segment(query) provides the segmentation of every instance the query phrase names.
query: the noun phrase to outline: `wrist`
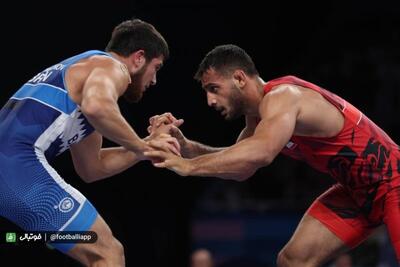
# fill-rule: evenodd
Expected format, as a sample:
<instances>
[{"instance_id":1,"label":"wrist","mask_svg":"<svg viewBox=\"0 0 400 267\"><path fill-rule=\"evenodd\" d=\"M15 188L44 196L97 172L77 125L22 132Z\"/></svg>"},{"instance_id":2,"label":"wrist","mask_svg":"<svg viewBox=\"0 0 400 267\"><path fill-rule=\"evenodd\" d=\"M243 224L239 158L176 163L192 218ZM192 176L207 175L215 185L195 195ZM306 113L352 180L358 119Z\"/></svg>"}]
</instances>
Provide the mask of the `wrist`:
<instances>
[{"instance_id":1,"label":"wrist","mask_svg":"<svg viewBox=\"0 0 400 267\"><path fill-rule=\"evenodd\" d=\"M184 176L193 176L194 164L193 160L191 159L186 159L185 162L186 160L185 169L183 175Z\"/></svg>"},{"instance_id":2,"label":"wrist","mask_svg":"<svg viewBox=\"0 0 400 267\"><path fill-rule=\"evenodd\" d=\"M184 157L189 158L190 158L191 152L193 148L193 143L192 141L185 138L180 142L181 150L181 152Z\"/></svg>"},{"instance_id":3,"label":"wrist","mask_svg":"<svg viewBox=\"0 0 400 267\"><path fill-rule=\"evenodd\" d=\"M128 150L130 150L136 154L137 159L141 161L141 160L145 160L148 158L144 155L144 151L145 152L150 150L149 144L148 146L147 141L145 137L142 141L141 139L138 143L132 145L131 149Z\"/></svg>"}]
</instances>

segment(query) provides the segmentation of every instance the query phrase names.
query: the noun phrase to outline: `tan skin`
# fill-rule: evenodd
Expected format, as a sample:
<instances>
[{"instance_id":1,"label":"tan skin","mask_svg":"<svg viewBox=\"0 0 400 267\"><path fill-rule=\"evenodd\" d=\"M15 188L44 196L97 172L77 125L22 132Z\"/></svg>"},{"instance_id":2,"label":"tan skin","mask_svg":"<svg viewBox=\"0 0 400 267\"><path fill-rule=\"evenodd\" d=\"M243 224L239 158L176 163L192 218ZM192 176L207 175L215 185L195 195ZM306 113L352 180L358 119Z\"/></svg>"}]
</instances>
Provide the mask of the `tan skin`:
<instances>
[{"instance_id":1,"label":"tan skin","mask_svg":"<svg viewBox=\"0 0 400 267\"><path fill-rule=\"evenodd\" d=\"M152 148L145 141L141 139L123 117L118 107L117 100L126 90L130 90L131 76L145 66L144 51L134 52L128 59L113 55L117 60L103 56L94 56L79 62L68 69L65 79L71 99L80 106L83 113L96 130L96 131L82 141L71 146L71 153L76 171L85 181L90 182L112 176L125 170L144 158L143 152ZM163 63L162 57L153 59L149 64L142 80L141 91L145 91L147 87L156 83L156 73ZM179 155L177 150L166 142L176 143L172 137L162 136L157 141L166 149L170 149ZM102 149L102 135L122 146L121 147Z\"/></svg>"},{"instance_id":2,"label":"tan skin","mask_svg":"<svg viewBox=\"0 0 400 267\"><path fill-rule=\"evenodd\" d=\"M191 258L191 263L190 267L212 267L214 266L213 262L213 258L211 254L208 250L204 249L198 249L192 253Z\"/></svg>"},{"instance_id":3,"label":"tan skin","mask_svg":"<svg viewBox=\"0 0 400 267\"><path fill-rule=\"evenodd\" d=\"M161 151L153 151L145 152L146 156L162 158L162 162L154 164L156 167L167 168L183 176L197 176L216 177L241 181L249 178L257 169L269 165L285 146L293 135L301 136L332 137L340 132L344 124L344 119L339 110L318 93L309 89L289 84L278 85L267 94L263 93L264 82L257 76L252 78L239 69L228 76L223 76L211 68L203 76L201 80L202 86L206 91L208 105L217 109L223 116L228 117L234 113L235 106L230 101L230 96L233 86L237 88L244 103L242 112L246 119L246 125L239 136L236 144L226 148L220 148L213 151L206 147L185 138L181 132L173 125L160 118L153 119L153 128L158 121L163 123L162 127L166 127L180 142L183 150L194 146L199 153L193 158L183 158ZM316 219L306 214L300 223L294 235L278 256L278 266L319 266L330 258L347 249L343 242L338 238Z\"/></svg>"},{"instance_id":4,"label":"tan skin","mask_svg":"<svg viewBox=\"0 0 400 267\"><path fill-rule=\"evenodd\" d=\"M161 68L163 61L162 57L152 59L149 63L146 60L142 49L125 58L111 52L113 58L102 56L94 56L77 62L68 69L65 76L65 81L69 95L74 102L80 106L82 112L96 130L80 142L72 145L70 149L75 169L84 181L91 182L112 176L125 170L141 160L147 159L143 152L153 150L147 141L152 140L152 144L179 155L179 146L176 139L166 134L154 134L145 139L140 138L124 118L120 112L117 102L118 98L124 94L126 90L140 90L141 94L150 86L156 84L156 73ZM125 266L123 247L113 235L109 227L99 214L90 230L97 233L98 239L96 243L90 244L77 244L67 253L71 256L86 266ZM102 148L102 140L103 136L122 146L111 148ZM131 78L141 70L143 73L140 80L136 81Z\"/></svg>"}]
</instances>

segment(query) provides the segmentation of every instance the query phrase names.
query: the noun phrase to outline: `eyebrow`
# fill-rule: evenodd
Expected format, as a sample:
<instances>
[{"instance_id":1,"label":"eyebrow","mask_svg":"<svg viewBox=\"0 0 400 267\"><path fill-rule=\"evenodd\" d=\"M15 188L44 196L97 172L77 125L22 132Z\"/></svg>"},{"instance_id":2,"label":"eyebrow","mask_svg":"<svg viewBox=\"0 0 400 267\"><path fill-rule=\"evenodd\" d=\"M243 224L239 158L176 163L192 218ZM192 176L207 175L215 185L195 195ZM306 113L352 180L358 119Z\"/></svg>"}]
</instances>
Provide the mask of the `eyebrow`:
<instances>
[{"instance_id":1,"label":"eyebrow","mask_svg":"<svg viewBox=\"0 0 400 267\"><path fill-rule=\"evenodd\" d=\"M212 88L211 87L215 86L219 86L218 85L212 82L210 83L209 83L204 86L203 87L204 90L208 91Z\"/></svg>"}]
</instances>

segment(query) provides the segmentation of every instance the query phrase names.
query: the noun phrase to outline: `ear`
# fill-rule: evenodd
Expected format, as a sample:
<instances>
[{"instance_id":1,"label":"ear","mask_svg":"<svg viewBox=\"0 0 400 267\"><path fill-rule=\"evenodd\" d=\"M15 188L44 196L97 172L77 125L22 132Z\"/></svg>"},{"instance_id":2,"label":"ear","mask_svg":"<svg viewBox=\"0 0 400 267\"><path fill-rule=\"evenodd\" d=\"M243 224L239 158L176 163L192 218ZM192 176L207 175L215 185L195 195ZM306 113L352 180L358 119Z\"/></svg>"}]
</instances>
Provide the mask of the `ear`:
<instances>
[{"instance_id":1,"label":"ear","mask_svg":"<svg viewBox=\"0 0 400 267\"><path fill-rule=\"evenodd\" d=\"M247 79L247 77L243 70L238 69L233 72L233 80L236 86L241 89L245 86Z\"/></svg>"},{"instance_id":2,"label":"ear","mask_svg":"<svg viewBox=\"0 0 400 267\"><path fill-rule=\"evenodd\" d=\"M140 68L146 63L145 55L145 51L143 50L138 50L131 54L131 58L132 62L135 67Z\"/></svg>"}]
</instances>

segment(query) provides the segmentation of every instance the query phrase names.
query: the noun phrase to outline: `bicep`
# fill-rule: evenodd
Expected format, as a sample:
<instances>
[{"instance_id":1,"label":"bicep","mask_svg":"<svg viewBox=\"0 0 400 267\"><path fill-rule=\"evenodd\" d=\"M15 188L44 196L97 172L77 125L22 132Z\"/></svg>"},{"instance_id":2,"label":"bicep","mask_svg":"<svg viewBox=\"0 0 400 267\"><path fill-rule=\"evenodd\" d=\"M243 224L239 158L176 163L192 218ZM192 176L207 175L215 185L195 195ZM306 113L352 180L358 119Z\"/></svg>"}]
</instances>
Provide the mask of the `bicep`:
<instances>
[{"instance_id":1,"label":"bicep","mask_svg":"<svg viewBox=\"0 0 400 267\"><path fill-rule=\"evenodd\" d=\"M255 149L264 150L268 155L268 157L272 159L276 157L288 142L293 134L295 126L296 118L295 114L285 113L287 114L281 114L274 117L261 120L254 133L253 138L258 141L258 145L255 146Z\"/></svg>"},{"instance_id":2,"label":"bicep","mask_svg":"<svg viewBox=\"0 0 400 267\"><path fill-rule=\"evenodd\" d=\"M267 152L272 159L283 149L290 139L294 132L299 111L300 96L295 88L288 88L284 87L272 92L265 96L260 105L259 112L260 112L261 120L258 124L254 132L253 138L260 143L257 147L260 149L266 149Z\"/></svg>"},{"instance_id":3,"label":"bicep","mask_svg":"<svg viewBox=\"0 0 400 267\"><path fill-rule=\"evenodd\" d=\"M258 168L264 166L269 165L280 152L291 138L294 130L296 119L295 112L289 111L288 112L278 113L273 116L267 116L263 118L257 126L252 136L241 141L232 146L223 152L229 154L234 159L249 164L246 170L254 171Z\"/></svg>"}]
</instances>

